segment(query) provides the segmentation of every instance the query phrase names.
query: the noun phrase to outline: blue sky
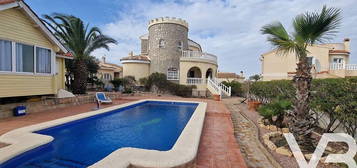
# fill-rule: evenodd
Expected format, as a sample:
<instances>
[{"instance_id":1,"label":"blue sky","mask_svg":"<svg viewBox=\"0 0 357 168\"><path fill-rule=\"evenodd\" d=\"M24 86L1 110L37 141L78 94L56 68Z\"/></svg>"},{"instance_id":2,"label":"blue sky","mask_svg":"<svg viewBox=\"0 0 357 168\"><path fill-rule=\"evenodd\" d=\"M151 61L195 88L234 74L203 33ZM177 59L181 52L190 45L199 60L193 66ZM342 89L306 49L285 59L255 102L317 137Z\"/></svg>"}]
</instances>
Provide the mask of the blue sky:
<instances>
[{"instance_id":1,"label":"blue sky","mask_svg":"<svg viewBox=\"0 0 357 168\"><path fill-rule=\"evenodd\" d=\"M98 50L93 53L99 58L104 55L111 62L120 64L120 58L127 56L131 50L138 54L140 50L139 36L143 34L147 33L147 24L148 20L158 17L169 16L182 18L188 21L189 25L189 37L202 45L203 50L218 56L219 62L219 70L222 72L237 72L243 71L248 75L260 73L260 67L259 56L263 53L268 51L272 48L270 44L266 42L266 37L260 34L259 30L263 25L276 21L281 21L288 30L291 31L291 21L293 17L306 11L313 11L320 10L325 4L331 7L337 7L343 9L343 23L337 35L331 42L342 42L345 37L351 38L351 63L357 63L357 58L354 54L357 49L357 33L356 35L357 19L356 0L262 0L149 0L50 0L25 0L38 15L46 14L50 14L54 12L72 14L83 19L91 25L100 27L104 33L118 40L120 44L111 46L111 51Z\"/></svg>"}]
</instances>

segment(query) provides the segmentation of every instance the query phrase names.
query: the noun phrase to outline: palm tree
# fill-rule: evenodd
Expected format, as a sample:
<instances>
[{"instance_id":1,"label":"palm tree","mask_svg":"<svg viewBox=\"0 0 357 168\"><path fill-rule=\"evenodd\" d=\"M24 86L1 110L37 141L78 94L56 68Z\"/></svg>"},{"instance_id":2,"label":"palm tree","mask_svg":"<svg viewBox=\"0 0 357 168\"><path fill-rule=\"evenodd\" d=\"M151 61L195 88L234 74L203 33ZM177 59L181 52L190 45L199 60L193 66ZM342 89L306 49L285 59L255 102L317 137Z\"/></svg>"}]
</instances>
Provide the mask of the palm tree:
<instances>
[{"instance_id":1,"label":"palm tree","mask_svg":"<svg viewBox=\"0 0 357 168\"><path fill-rule=\"evenodd\" d=\"M72 88L73 93L78 94L82 94L86 93L87 80L88 74L88 69L85 61L89 59L92 52L97 49L102 48L109 50L108 44L112 43L116 44L117 43L114 39L102 34L98 27L93 27L89 28L89 24L85 25L81 19L71 15L61 14L56 13L51 16L47 15L43 15L46 20L43 20L51 29L59 40L73 53L74 57L74 63L75 67L74 72L74 82Z\"/></svg>"},{"instance_id":2,"label":"palm tree","mask_svg":"<svg viewBox=\"0 0 357 168\"><path fill-rule=\"evenodd\" d=\"M296 75L293 77L294 85L296 89L296 92L293 112L289 118L290 118L289 128L295 136L299 144L306 146L304 147L312 146L311 132L314 127L313 117L309 114L310 110L309 104L310 100L310 92L312 77L310 70L312 68L307 59L308 52L308 46L324 42L331 39L331 37L337 33L337 29L339 28L341 20L341 10L336 8L328 8L324 6L320 13L316 12L309 12L296 16L293 21L293 26L294 32L289 35L283 25L279 22L266 25L261 29L262 34L268 35L267 41L277 48L277 54L286 55L294 52L298 60L296 71Z\"/></svg>"}]
</instances>

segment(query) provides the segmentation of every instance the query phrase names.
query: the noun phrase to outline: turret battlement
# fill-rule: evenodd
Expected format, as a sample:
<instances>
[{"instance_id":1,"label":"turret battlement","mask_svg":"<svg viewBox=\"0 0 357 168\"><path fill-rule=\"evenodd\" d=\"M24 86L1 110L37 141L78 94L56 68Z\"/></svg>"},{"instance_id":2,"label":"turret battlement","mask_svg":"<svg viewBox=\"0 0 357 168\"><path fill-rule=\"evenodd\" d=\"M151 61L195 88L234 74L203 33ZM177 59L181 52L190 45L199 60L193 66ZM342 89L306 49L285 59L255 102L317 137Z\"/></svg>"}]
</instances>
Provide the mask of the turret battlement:
<instances>
[{"instance_id":1,"label":"turret battlement","mask_svg":"<svg viewBox=\"0 0 357 168\"><path fill-rule=\"evenodd\" d=\"M187 28L188 30L188 23L184 20L180 18L172 17L159 17L161 18L156 18L149 21L149 23L148 27L150 28L152 25L164 23L169 23L178 24L183 26Z\"/></svg>"}]
</instances>

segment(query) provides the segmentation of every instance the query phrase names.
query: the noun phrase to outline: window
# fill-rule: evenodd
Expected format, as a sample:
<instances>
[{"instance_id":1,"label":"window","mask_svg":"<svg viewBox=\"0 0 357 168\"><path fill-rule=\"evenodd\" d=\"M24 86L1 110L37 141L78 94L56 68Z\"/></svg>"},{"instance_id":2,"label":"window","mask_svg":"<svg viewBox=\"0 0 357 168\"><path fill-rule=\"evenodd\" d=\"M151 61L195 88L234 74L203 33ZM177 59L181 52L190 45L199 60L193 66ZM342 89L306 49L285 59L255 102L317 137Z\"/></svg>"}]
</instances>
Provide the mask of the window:
<instances>
[{"instance_id":1,"label":"window","mask_svg":"<svg viewBox=\"0 0 357 168\"><path fill-rule=\"evenodd\" d=\"M180 41L178 43L178 49L181 50L183 49L183 43L184 42Z\"/></svg>"},{"instance_id":2,"label":"window","mask_svg":"<svg viewBox=\"0 0 357 168\"><path fill-rule=\"evenodd\" d=\"M0 71L12 71L12 43L9 41L4 40L0 40Z\"/></svg>"},{"instance_id":3,"label":"window","mask_svg":"<svg viewBox=\"0 0 357 168\"><path fill-rule=\"evenodd\" d=\"M52 63L54 63L52 57L52 50L48 49L20 43L16 43L12 41L0 40L0 71L18 72L23 73L23 72L28 73L39 73L52 74Z\"/></svg>"},{"instance_id":4,"label":"window","mask_svg":"<svg viewBox=\"0 0 357 168\"><path fill-rule=\"evenodd\" d=\"M343 61L344 63L343 58L333 58L333 63L343 63Z\"/></svg>"},{"instance_id":5,"label":"window","mask_svg":"<svg viewBox=\"0 0 357 168\"><path fill-rule=\"evenodd\" d=\"M164 48L165 46L165 40L161 39L159 41L159 48Z\"/></svg>"},{"instance_id":6,"label":"window","mask_svg":"<svg viewBox=\"0 0 357 168\"><path fill-rule=\"evenodd\" d=\"M34 72L34 48L33 46L17 43L16 46L16 72Z\"/></svg>"},{"instance_id":7,"label":"window","mask_svg":"<svg viewBox=\"0 0 357 168\"><path fill-rule=\"evenodd\" d=\"M51 50L38 47L36 47L36 72L39 73L51 73Z\"/></svg>"},{"instance_id":8,"label":"window","mask_svg":"<svg viewBox=\"0 0 357 168\"><path fill-rule=\"evenodd\" d=\"M179 73L177 69L175 68L169 68L167 72L167 80L179 80Z\"/></svg>"},{"instance_id":9,"label":"window","mask_svg":"<svg viewBox=\"0 0 357 168\"><path fill-rule=\"evenodd\" d=\"M112 80L112 76L110 74L106 73L104 75L104 79L107 80Z\"/></svg>"}]
</instances>

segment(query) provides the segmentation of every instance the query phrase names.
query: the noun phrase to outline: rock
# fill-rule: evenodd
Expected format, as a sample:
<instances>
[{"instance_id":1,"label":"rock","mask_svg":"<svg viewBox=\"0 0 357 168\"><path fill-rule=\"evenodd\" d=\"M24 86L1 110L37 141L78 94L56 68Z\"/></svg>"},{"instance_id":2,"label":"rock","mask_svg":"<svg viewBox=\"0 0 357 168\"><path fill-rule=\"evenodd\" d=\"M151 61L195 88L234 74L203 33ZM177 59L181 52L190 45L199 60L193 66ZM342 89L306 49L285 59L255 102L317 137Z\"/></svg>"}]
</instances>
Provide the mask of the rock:
<instances>
[{"instance_id":1,"label":"rock","mask_svg":"<svg viewBox=\"0 0 357 168\"><path fill-rule=\"evenodd\" d=\"M305 158L305 159L310 160L311 160L313 154L304 154Z\"/></svg>"},{"instance_id":2,"label":"rock","mask_svg":"<svg viewBox=\"0 0 357 168\"><path fill-rule=\"evenodd\" d=\"M325 151L332 152L336 151L334 150L332 150L334 149L329 146L326 146Z\"/></svg>"},{"instance_id":3,"label":"rock","mask_svg":"<svg viewBox=\"0 0 357 168\"><path fill-rule=\"evenodd\" d=\"M277 131L277 127L274 125L270 125L269 128L269 130L273 131Z\"/></svg>"},{"instance_id":4,"label":"rock","mask_svg":"<svg viewBox=\"0 0 357 168\"><path fill-rule=\"evenodd\" d=\"M264 125L264 128L268 130L269 130L270 126L269 128L269 125Z\"/></svg>"},{"instance_id":5,"label":"rock","mask_svg":"<svg viewBox=\"0 0 357 168\"><path fill-rule=\"evenodd\" d=\"M274 122L277 120L277 116L273 116L272 119Z\"/></svg>"},{"instance_id":6,"label":"rock","mask_svg":"<svg viewBox=\"0 0 357 168\"><path fill-rule=\"evenodd\" d=\"M57 98L62 98L75 97L75 95L70 92L67 91L63 89L60 89L59 91L58 89Z\"/></svg>"},{"instance_id":7,"label":"rock","mask_svg":"<svg viewBox=\"0 0 357 168\"><path fill-rule=\"evenodd\" d=\"M269 149L274 151L275 150L277 149L276 145L269 140L266 144Z\"/></svg>"},{"instance_id":8,"label":"rock","mask_svg":"<svg viewBox=\"0 0 357 168\"><path fill-rule=\"evenodd\" d=\"M289 128L282 128L282 133L289 133Z\"/></svg>"},{"instance_id":9,"label":"rock","mask_svg":"<svg viewBox=\"0 0 357 168\"><path fill-rule=\"evenodd\" d=\"M261 124L260 122L259 127L264 128L265 126L262 122Z\"/></svg>"},{"instance_id":10,"label":"rock","mask_svg":"<svg viewBox=\"0 0 357 168\"><path fill-rule=\"evenodd\" d=\"M292 154L289 150L284 147L280 147L275 150L278 154L279 154L291 157L292 155Z\"/></svg>"}]
</instances>

